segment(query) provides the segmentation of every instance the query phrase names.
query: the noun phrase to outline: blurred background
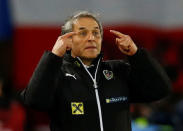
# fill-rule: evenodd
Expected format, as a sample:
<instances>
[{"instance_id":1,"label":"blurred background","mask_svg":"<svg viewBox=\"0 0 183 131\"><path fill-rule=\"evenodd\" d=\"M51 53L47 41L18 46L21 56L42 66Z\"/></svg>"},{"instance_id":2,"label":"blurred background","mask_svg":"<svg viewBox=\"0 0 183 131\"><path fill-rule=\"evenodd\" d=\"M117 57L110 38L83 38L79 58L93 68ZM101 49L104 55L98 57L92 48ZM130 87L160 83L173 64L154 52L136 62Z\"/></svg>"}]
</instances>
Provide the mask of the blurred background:
<instances>
[{"instance_id":1,"label":"blurred background","mask_svg":"<svg viewBox=\"0 0 183 131\"><path fill-rule=\"evenodd\" d=\"M109 33L110 28L129 35L139 47L143 47L150 51L153 56L159 61L169 76L172 82L172 93L167 99L149 104L135 104L131 106L132 118L132 127L133 131L183 131L183 47L183 0L65 0L0 0L0 131L49 131L47 114L35 111L24 107L16 95L19 92L25 88L41 56L45 50L51 50L57 38L61 32L61 27L65 19L73 13L79 10L87 10L99 14L99 19L103 22L104 30L103 50L105 60L112 59L120 59L124 57L120 53L114 44L115 37Z\"/></svg>"}]
</instances>

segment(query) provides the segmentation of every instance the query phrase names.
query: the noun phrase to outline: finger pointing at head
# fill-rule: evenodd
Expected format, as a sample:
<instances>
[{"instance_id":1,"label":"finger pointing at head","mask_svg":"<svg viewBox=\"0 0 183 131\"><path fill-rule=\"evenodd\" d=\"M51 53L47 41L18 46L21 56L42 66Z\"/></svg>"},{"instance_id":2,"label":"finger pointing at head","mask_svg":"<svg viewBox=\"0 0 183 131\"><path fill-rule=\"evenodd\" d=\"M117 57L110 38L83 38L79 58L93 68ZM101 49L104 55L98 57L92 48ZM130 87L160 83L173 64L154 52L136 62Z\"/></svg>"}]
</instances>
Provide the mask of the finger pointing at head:
<instances>
[{"instance_id":1,"label":"finger pointing at head","mask_svg":"<svg viewBox=\"0 0 183 131\"><path fill-rule=\"evenodd\" d=\"M66 38L73 37L71 36L78 34L75 32L70 32L68 33L67 33L61 36L62 38Z\"/></svg>"},{"instance_id":2,"label":"finger pointing at head","mask_svg":"<svg viewBox=\"0 0 183 131\"><path fill-rule=\"evenodd\" d=\"M110 32L118 37L123 38L121 37L126 37L128 35L126 35L114 30L110 30Z\"/></svg>"}]
</instances>

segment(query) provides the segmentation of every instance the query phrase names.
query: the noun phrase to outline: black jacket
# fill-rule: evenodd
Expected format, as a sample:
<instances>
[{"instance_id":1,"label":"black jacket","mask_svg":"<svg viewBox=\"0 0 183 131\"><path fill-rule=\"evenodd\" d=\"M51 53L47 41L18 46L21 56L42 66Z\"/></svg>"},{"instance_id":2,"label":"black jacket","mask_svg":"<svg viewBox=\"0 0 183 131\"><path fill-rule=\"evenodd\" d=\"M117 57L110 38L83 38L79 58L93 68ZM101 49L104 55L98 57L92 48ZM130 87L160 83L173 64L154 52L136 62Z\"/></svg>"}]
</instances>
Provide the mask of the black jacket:
<instances>
[{"instance_id":1,"label":"black jacket","mask_svg":"<svg viewBox=\"0 0 183 131\"><path fill-rule=\"evenodd\" d=\"M67 53L62 59L48 51L44 53L26 89L22 93L25 104L37 109L48 112L50 117L51 123L50 122L51 131L131 131L131 125L129 108L129 104L135 102L150 102L158 100L166 96L170 90L170 84L168 78L162 69L152 57L143 49L139 49L135 55L129 57L129 64L123 61L115 60L103 62L100 54L93 62L94 66L89 69L85 68L82 62L79 58L73 58Z\"/></svg>"}]
</instances>

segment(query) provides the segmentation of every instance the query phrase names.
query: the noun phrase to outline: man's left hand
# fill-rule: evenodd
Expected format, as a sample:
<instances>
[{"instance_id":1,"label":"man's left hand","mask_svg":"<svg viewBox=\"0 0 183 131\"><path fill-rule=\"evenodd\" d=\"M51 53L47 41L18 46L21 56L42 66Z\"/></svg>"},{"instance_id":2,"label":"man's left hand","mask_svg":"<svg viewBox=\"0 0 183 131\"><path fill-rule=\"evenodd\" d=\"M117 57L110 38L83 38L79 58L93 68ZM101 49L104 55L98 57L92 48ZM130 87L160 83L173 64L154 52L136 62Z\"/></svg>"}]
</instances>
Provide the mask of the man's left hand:
<instances>
[{"instance_id":1,"label":"man's left hand","mask_svg":"<svg viewBox=\"0 0 183 131\"><path fill-rule=\"evenodd\" d=\"M119 32L114 30L110 30L111 33L117 36L116 41L116 43L119 49L123 54L131 56L135 54L136 53L138 48L137 47L133 41L130 36L126 35L123 34Z\"/></svg>"}]
</instances>

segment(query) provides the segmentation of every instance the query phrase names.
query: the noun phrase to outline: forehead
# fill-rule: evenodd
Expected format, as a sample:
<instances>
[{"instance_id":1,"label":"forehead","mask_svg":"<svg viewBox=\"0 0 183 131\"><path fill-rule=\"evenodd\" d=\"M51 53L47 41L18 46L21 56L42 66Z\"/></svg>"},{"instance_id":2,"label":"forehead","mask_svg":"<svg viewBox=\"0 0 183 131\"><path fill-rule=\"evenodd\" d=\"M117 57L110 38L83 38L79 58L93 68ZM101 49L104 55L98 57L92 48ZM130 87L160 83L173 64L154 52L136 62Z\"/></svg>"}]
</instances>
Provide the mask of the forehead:
<instances>
[{"instance_id":1,"label":"forehead","mask_svg":"<svg viewBox=\"0 0 183 131\"><path fill-rule=\"evenodd\" d=\"M93 18L87 17L83 17L76 19L73 23L73 28L74 30L78 30L82 28L83 29L99 29L99 25L98 24Z\"/></svg>"}]
</instances>

